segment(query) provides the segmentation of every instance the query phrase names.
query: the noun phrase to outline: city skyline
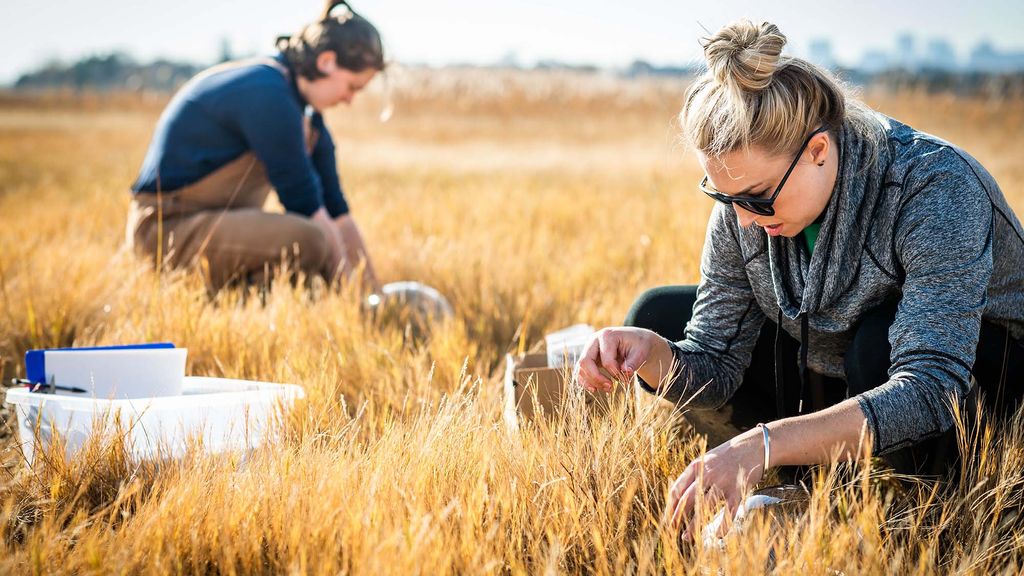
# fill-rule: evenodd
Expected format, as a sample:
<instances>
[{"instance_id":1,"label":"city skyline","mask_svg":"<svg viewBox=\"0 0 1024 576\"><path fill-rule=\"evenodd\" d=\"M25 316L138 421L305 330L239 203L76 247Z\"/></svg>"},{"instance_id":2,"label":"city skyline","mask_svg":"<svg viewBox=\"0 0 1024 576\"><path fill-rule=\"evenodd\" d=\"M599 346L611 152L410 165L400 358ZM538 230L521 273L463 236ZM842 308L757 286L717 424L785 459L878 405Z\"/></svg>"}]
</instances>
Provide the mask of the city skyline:
<instances>
[{"instance_id":1,"label":"city skyline","mask_svg":"<svg viewBox=\"0 0 1024 576\"><path fill-rule=\"evenodd\" d=\"M1024 51L1024 40L1018 32L1024 23L1024 10L1013 0L987 0L966 6L949 0L936 0L924 13L911 3L868 1L844 10L841 27L821 16L820 5L802 0L769 7L751 0L689 5L661 0L640 0L631 6L582 0L566 0L553 7L539 0L481 5L452 0L436 0L428 4L399 0L352 3L382 30L389 53L399 62L438 65L457 63L489 64L513 58L526 67L547 60L615 68L640 59L658 65L689 66L701 59L698 38L739 17L776 22L789 39L786 52L814 60L823 54L846 67L877 66L884 56L899 61L899 36L912 33L921 55L903 55L917 62L957 60L958 64L1016 62ZM210 5L199 0L182 0L173 4L103 0L87 4L45 5L3 2L9 16L0 27L0 45L6 56L0 64L0 83L5 84L51 60L72 62L92 54L126 53L144 62L159 58L200 63L215 61L227 41L235 54L268 53L277 34L294 31L315 17L323 3L313 0L277 3L266 0L226 0Z\"/></svg>"},{"instance_id":2,"label":"city skyline","mask_svg":"<svg viewBox=\"0 0 1024 576\"><path fill-rule=\"evenodd\" d=\"M812 40L806 53L802 55L811 61L826 67L842 66L856 69L869 73L875 73L890 69L903 69L913 71L925 70L1001 72L1013 72L1024 71L1024 49L1010 50L1002 49L983 39L976 44L965 54L959 54L949 39L944 37L920 38L911 33L904 32L895 36L891 51L880 48L867 49L856 62L841 62L837 59L830 40L822 38Z\"/></svg>"}]
</instances>

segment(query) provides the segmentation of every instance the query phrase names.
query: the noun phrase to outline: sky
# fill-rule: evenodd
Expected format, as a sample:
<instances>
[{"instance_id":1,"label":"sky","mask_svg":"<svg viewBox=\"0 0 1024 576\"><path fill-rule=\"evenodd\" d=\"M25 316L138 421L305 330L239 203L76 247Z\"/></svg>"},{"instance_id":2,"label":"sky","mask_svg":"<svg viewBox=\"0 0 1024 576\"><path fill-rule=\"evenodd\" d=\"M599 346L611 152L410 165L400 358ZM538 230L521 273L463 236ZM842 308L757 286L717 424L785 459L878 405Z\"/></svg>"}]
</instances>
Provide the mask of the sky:
<instances>
[{"instance_id":1,"label":"sky","mask_svg":"<svg viewBox=\"0 0 1024 576\"><path fill-rule=\"evenodd\" d=\"M795 55L806 54L811 40L828 38L840 63L855 64L866 49L894 50L896 35L912 32L921 44L935 36L950 40L961 59L983 38L1003 50L1024 50L1024 2L1020 0L963 0L829 2L821 0L707 0L700 2L677 0L634 0L625 3L600 0L488 0L352 0L353 7L379 27L393 61L439 65L450 63L492 63L513 53L526 66L542 58L607 66L624 65L639 58L661 65L692 63L700 59L699 38L738 18L772 21L790 39L786 50ZM213 62L226 38L236 54L269 53L277 35L291 33L318 16L323 4L317 0L107 0L35 2L0 0L0 84L11 83L22 73L53 59L72 61L83 56L122 50L145 62L160 56L199 63Z\"/></svg>"}]
</instances>

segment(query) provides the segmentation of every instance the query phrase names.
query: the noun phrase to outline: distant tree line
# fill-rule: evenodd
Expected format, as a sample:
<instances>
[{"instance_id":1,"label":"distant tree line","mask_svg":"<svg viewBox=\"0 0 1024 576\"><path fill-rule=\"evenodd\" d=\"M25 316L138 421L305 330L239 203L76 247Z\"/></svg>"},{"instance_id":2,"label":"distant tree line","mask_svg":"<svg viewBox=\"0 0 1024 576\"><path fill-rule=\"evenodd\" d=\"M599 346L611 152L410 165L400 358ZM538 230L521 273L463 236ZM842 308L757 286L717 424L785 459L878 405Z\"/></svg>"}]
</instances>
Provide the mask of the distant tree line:
<instances>
[{"instance_id":1,"label":"distant tree line","mask_svg":"<svg viewBox=\"0 0 1024 576\"><path fill-rule=\"evenodd\" d=\"M17 89L32 90L63 89L84 89L104 91L123 90L138 90L173 91L202 68L196 64L158 60L143 65L124 53L113 53L106 55L94 55L72 63L52 62L35 71L20 76L13 86Z\"/></svg>"},{"instance_id":2,"label":"distant tree line","mask_svg":"<svg viewBox=\"0 0 1024 576\"><path fill-rule=\"evenodd\" d=\"M105 55L94 55L72 63L51 63L35 71L22 75L13 86L17 89L33 90L66 89L108 91L139 90L166 92L173 91L204 67L196 64L159 60L141 64L125 53L112 53ZM871 73L856 68L839 68L835 70L840 77L852 84L898 90L905 89L1006 98L1024 98L1024 72L992 73L973 71L953 71L927 68L912 71L897 69ZM630 78L649 76L670 77L691 77L701 71L696 66L658 66L638 59L617 73ZM597 66L568 64L553 60L543 60L533 68L548 70L570 70L587 73L600 72ZM513 61L507 59L493 67L500 68L523 68ZM230 51L225 47L220 60L230 59Z\"/></svg>"}]
</instances>

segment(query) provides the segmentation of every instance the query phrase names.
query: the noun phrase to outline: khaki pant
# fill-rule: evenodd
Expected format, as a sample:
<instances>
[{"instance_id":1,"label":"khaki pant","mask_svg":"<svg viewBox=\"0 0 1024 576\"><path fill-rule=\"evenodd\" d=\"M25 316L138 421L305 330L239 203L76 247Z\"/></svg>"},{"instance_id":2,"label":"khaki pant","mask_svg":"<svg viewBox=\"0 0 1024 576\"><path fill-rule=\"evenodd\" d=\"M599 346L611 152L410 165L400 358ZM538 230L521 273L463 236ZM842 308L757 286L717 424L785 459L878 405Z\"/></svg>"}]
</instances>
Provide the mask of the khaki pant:
<instances>
[{"instance_id":1,"label":"khaki pant","mask_svg":"<svg viewBox=\"0 0 1024 576\"><path fill-rule=\"evenodd\" d=\"M271 188L262 163L249 151L194 184L171 192L135 194L128 215L126 241L138 253L152 259L158 266L183 267L200 265L206 274L209 287L216 290L232 282L263 282L284 264L292 271L301 271L309 275L327 275L329 249L325 235L310 219L299 216L264 212L262 208Z\"/></svg>"}]
</instances>

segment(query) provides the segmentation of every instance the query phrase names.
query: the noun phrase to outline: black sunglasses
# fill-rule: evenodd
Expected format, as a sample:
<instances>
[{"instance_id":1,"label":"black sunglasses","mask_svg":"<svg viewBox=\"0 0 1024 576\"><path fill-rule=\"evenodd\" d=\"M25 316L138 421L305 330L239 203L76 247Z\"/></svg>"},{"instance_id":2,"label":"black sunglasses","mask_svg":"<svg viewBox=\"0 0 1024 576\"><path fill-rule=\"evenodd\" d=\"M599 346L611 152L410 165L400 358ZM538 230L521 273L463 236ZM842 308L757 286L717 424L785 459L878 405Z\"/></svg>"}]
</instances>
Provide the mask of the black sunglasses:
<instances>
[{"instance_id":1,"label":"black sunglasses","mask_svg":"<svg viewBox=\"0 0 1024 576\"><path fill-rule=\"evenodd\" d=\"M760 215L771 216L775 214L773 203L781 191L788 178L796 166L810 140L817 134L828 131L826 127L819 127L806 138L785 174L770 197L757 197L740 195L729 196L707 186L709 178L706 174L699 185L700 190L717 201L727 204L735 204L748 211Z\"/></svg>"}]
</instances>

